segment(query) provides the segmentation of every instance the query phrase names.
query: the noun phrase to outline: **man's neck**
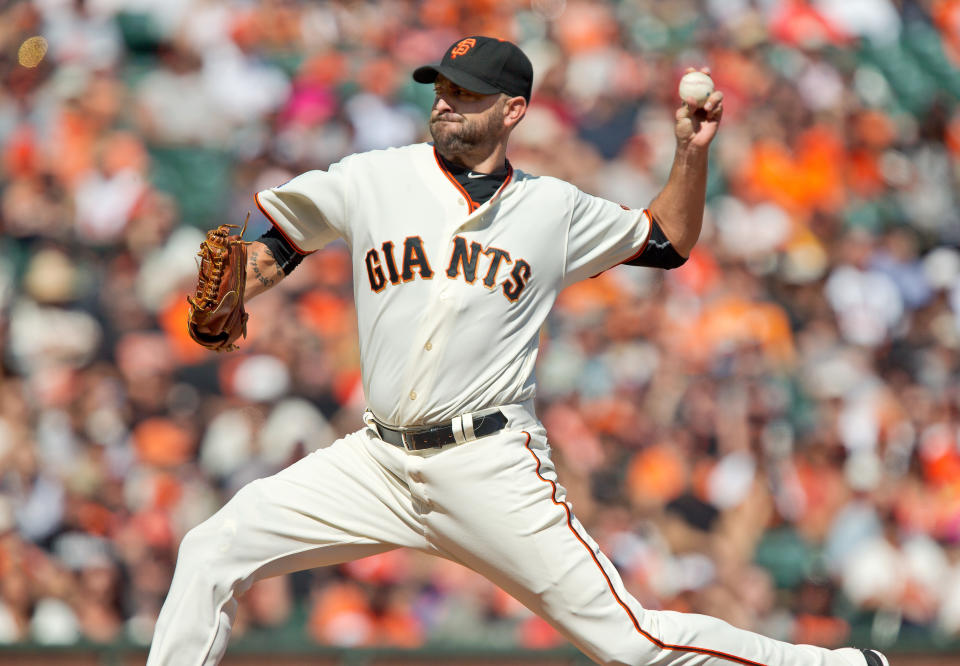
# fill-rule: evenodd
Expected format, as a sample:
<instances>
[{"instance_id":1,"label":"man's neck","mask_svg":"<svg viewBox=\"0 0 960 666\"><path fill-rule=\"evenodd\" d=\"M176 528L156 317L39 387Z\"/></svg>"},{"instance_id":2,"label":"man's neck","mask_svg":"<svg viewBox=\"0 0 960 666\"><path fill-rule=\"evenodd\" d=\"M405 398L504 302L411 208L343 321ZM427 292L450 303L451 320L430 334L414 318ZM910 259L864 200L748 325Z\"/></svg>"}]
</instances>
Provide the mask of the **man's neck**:
<instances>
[{"instance_id":1,"label":"man's neck","mask_svg":"<svg viewBox=\"0 0 960 666\"><path fill-rule=\"evenodd\" d=\"M448 162L461 166L469 170L477 173L490 174L504 169L506 165L506 145L499 145L491 152L482 156L460 153L462 154L449 155L445 154L438 149L438 153Z\"/></svg>"},{"instance_id":2,"label":"man's neck","mask_svg":"<svg viewBox=\"0 0 960 666\"><path fill-rule=\"evenodd\" d=\"M452 162L437 151L438 157L445 169L459 180L461 176L465 175L474 180L480 176L493 177L497 176L501 177L506 176L510 168L508 160L501 165L489 171L480 171L458 163Z\"/></svg>"}]
</instances>

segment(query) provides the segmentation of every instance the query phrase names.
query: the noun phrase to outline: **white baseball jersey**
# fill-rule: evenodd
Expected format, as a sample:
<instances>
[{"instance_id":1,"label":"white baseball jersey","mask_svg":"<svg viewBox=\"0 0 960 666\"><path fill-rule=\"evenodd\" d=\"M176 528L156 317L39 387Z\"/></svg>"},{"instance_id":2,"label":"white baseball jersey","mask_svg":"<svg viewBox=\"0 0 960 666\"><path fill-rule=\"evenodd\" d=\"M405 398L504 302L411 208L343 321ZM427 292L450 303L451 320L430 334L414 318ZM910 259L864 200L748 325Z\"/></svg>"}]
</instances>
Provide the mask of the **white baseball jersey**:
<instances>
[{"instance_id":1,"label":"white baseball jersey","mask_svg":"<svg viewBox=\"0 0 960 666\"><path fill-rule=\"evenodd\" d=\"M158 620L147 666L214 666L226 651L239 595L260 578L338 563L402 547L450 559L481 573L542 617L597 663L643 666L866 666L860 651L791 645L747 632L708 616L644 609L576 517L556 473L545 431L532 409L533 371L539 329L562 286L602 271L640 252L648 236L650 216L588 195L563 182L514 171L487 204L476 206L442 167L428 144L351 156L325 172L310 172L257 196L259 206L298 249L310 252L341 236L352 248L365 390L373 413L395 425L434 424L496 405L506 424L498 431L478 438L471 436L439 448L411 450L389 443L367 418L363 428L316 450L277 474L248 484L211 518L191 530L181 543L175 575Z\"/></svg>"},{"instance_id":2,"label":"white baseball jersey","mask_svg":"<svg viewBox=\"0 0 960 666\"><path fill-rule=\"evenodd\" d=\"M645 210L631 210L585 193L563 181L513 170L492 198L478 208L438 160L431 143L351 155L325 171L311 171L257 195L257 204L294 246L305 253L316 250L338 238L344 238L352 253L364 392L371 411L384 422L404 426L443 422L461 413L532 399L539 331L560 290L569 283L597 274L639 253L649 234L650 218Z\"/></svg>"}]
</instances>

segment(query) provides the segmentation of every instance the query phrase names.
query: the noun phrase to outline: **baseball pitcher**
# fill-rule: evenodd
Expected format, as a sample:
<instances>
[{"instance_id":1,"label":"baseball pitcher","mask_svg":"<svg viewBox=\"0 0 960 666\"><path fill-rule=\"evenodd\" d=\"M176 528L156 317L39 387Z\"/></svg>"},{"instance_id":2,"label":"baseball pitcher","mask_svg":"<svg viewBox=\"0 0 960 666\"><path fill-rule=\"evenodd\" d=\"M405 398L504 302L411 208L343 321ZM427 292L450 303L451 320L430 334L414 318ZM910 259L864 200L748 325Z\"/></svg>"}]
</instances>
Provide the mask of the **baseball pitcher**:
<instances>
[{"instance_id":1,"label":"baseball pitcher","mask_svg":"<svg viewBox=\"0 0 960 666\"><path fill-rule=\"evenodd\" d=\"M352 155L323 171L310 171L254 197L274 228L250 244L224 227L212 232L202 248L200 284L191 299L190 333L210 349L232 350L245 331L244 302L278 283L308 254L342 237L352 253L363 385L368 407L361 428L271 477L251 482L212 517L189 532L181 544L174 578L156 627L148 666L194 666L218 664L226 649L238 598L256 580L407 547L452 560L483 574L549 622L589 657L601 664L712 666L890 666L880 652L850 648L835 650L776 641L706 616L644 609L626 590L617 571L574 515L556 471L545 431L533 410L538 334L561 288L622 263L668 269L683 264L699 236L704 208L708 149L723 115L722 92L713 92L702 105L687 99L676 110L676 155L667 183L646 209L632 210L590 195L561 180L523 173L507 161L507 139L526 113L534 74L529 58L511 42L474 35L452 44L438 63L416 68L412 78L436 90L429 125L434 142Z\"/></svg>"}]
</instances>

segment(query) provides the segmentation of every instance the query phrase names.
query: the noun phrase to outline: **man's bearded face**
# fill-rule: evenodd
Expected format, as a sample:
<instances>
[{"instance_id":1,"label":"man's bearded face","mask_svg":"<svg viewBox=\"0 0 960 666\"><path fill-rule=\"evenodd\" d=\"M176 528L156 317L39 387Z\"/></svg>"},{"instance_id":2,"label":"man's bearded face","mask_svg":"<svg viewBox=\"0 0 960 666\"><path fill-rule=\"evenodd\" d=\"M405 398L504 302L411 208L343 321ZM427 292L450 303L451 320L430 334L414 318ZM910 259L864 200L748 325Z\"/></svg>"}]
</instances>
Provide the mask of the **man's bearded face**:
<instances>
[{"instance_id":1,"label":"man's bearded face","mask_svg":"<svg viewBox=\"0 0 960 666\"><path fill-rule=\"evenodd\" d=\"M440 108L436 103L432 111L429 127L431 135L439 152L448 158L461 154L474 151L478 148L495 144L500 138L503 131L503 99L498 97L493 104L484 109L472 110L472 104L452 102Z\"/></svg>"}]
</instances>

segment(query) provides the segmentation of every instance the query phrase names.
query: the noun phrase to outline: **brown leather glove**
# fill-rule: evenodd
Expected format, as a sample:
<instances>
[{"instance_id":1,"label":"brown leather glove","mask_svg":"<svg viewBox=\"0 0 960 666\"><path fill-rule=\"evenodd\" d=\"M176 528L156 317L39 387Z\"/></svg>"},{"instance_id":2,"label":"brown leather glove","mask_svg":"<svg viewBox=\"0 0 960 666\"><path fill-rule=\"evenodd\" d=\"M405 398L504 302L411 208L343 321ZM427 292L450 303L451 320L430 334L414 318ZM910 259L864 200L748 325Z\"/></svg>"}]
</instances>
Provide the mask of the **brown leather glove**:
<instances>
[{"instance_id":1,"label":"brown leather glove","mask_svg":"<svg viewBox=\"0 0 960 666\"><path fill-rule=\"evenodd\" d=\"M239 236L229 234L237 225L224 224L213 230L207 232L207 237L201 244L199 254L200 260L198 282L195 294L186 296L190 307L187 324L189 334L200 345L215 351L232 351L238 348L234 343L241 336L245 337L248 316L243 306L245 284L248 241L242 240L249 218L249 212Z\"/></svg>"}]
</instances>

